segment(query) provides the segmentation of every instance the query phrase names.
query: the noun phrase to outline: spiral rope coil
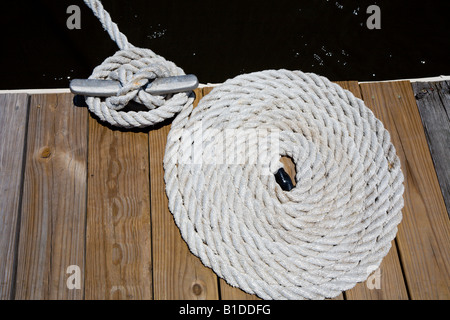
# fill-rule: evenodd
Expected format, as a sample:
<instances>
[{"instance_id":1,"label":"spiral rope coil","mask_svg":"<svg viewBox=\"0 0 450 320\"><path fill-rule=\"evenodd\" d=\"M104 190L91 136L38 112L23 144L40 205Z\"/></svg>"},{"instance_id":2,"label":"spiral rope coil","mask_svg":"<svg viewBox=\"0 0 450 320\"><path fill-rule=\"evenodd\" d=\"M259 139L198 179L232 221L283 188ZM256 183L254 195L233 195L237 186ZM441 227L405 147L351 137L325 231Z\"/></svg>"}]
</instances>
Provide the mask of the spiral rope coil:
<instances>
[{"instance_id":1,"label":"spiral rope coil","mask_svg":"<svg viewBox=\"0 0 450 320\"><path fill-rule=\"evenodd\" d=\"M323 77L298 71L270 70L238 76L215 88L201 100L196 109L183 110L174 121L169 135L164 160L166 191L169 201L169 208L182 235L194 255L230 284L266 299L318 299L335 296L367 278L378 266L391 247L391 241L395 238L403 204L403 177L398 159L388 133L380 122L359 98ZM283 191L275 181L274 173L282 166L280 159L281 155L291 156L296 166L296 187L289 192ZM234 155L222 154L231 148L244 157L240 163L233 162ZM218 138L228 130L234 133L234 144ZM258 145L258 156L248 152L249 143ZM278 141L278 150L267 145L268 140ZM211 155L215 149L221 156L222 161ZM275 135L276 139L264 139L264 135ZM198 144L193 151L193 142Z\"/></svg>"},{"instance_id":2,"label":"spiral rope coil","mask_svg":"<svg viewBox=\"0 0 450 320\"><path fill-rule=\"evenodd\" d=\"M181 69L149 50L132 47L98 0L85 0L121 50L94 70L92 77L121 80L123 87L117 96L101 101L97 98L87 98L89 108L102 119L119 126L136 127L151 125L178 114L174 119L168 136L164 159L165 181L170 210L179 229L191 252L229 284L265 299L319 299L334 297L364 280L378 267L390 248L402 216L404 186L400 163L387 131L362 100L323 77L298 71L270 70L237 76L214 88L194 110L192 93L182 93L167 97L149 97L139 88L153 77L183 74ZM296 186L290 191L282 191L273 174L283 166L279 159L284 155L291 157L296 167ZM149 107L149 112L138 113L118 111L132 99Z\"/></svg>"}]
</instances>

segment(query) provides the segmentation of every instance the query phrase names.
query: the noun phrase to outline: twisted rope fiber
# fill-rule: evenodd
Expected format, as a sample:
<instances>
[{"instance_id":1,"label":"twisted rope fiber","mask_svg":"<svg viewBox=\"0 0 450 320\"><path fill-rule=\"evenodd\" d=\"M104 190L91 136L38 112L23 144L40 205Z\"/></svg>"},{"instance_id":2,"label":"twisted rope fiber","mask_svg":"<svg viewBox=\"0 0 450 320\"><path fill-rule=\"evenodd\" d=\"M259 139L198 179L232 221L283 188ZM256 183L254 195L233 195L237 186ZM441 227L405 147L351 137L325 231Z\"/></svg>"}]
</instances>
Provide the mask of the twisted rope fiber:
<instances>
[{"instance_id":1,"label":"twisted rope fiber","mask_svg":"<svg viewBox=\"0 0 450 320\"><path fill-rule=\"evenodd\" d=\"M265 299L319 299L334 297L368 277L388 252L395 237L403 205L403 177L398 159L388 133L380 122L359 98L323 77L298 71L270 70L238 76L217 87L201 100L198 107L184 110L175 118L168 139L164 160L166 190L169 200L169 208L190 250L218 275L232 285ZM279 149L256 155L264 158L262 164L251 160L252 154L247 155L243 164L236 164L225 155L225 161L216 164L211 156L213 150L227 150L232 145L226 143L224 149L218 136L228 130L237 130L236 154L244 154L255 128L264 128L266 132L279 132ZM282 165L280 155L291 156L296 166L296 187L289 192L283 191L275 181L274 174ZM192 140L202 146L192 153ZM265 148L261 143L258 150Z\"/></svg>"},{"instance_id":2,"label":"twisted rope fiber","mask_svg":"<svg viewBox=\"0 0 450 320\"><path fill-rule=\"evenodd\" d=\"M265 299L321 299L335 296L366 279L388 253L400 222L404 187L400 163L387 131L360 99L323 77L298 71L271 70L241 75L222 84L201 100L197 108L193 108L193 93L182 93L164 97L150 97L140 88L155 77L184 74L180 68L149 50L133 47L121 32L98 0L84 0L121 50L95 68L91 78L120 80L123 87L117 96L101 100L95 97L86 99L90 110L102 119L114 125L126 127L141 127L154 124L178 114L173 121L168 137L164 160L166 191L169 201L169 208L182 235L192 253L200 258L203 263L231 285ZM275 181L274 173L284 165L279 161L282 155L291 156L296 166L296 187L287 193ZM132 99L147 106L148 112L129 112L119 111ZM233 138L231 142L225 138L230 131ZM269 139L278 143L268 144ZM236 162L235 155L242 157Z\"/></svg>"},{"instance_id":3,"label":"twisted rope fiber","mask_svg":"<svg viewBox=\"0 0 450 320\"><path fill-rule=\"evenodd\" d=\"M194 94L190 92L184 92L171 95L154 96L145 92L143 88L150 80L161 77L184 75L184 71L172 62L167 60L148 49L136 47L129 43L127 37L119 31L117 24L112 21L110 16L99 0L85 0L86 5L91 9L111 38L121 49L94 69L89 79L107 79L120 81L122 88L115 96L104 99L97 97L87 97L86 102L90 111L99 117L102 121L106 121L113 125L126 128L151 126L173 117L183 109L193 104ZM132 100L145 106L149 111L120 111Z\"/></svg>"}]
</instances>

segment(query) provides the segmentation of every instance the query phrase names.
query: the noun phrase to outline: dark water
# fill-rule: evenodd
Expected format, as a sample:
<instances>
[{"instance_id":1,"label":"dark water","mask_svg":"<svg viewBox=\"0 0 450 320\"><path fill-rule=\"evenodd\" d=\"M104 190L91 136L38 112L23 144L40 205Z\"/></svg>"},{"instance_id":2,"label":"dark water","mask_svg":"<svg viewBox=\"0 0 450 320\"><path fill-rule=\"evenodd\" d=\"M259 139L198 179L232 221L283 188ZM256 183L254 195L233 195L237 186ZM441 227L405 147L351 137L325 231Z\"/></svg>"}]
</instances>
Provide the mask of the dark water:
<instances>
[{"instance_id":1,"label":"dark water","mask_svg":"<svg viewBox=\"0 0 450 320\"><path fill-rule=\"evenodd\" d=\"M242 73L275 68L297 69L320 74L334 80L381 80L435 76L450 73L450 1L353 1L335 0L219 1L194 1L104 0L104 5L120 28L134 45L148 48L174 62L188 73L195 73L202 83L223 81ZM71 78L87 78L94 67L118 49L87 7L80 0L38 1L2 1L0 5L1 65L0 89L29 88L52 88L67 87ZM81 30L68 30L66 7L76 3L81 9ZM368 5L377 4L381 10L381 30L369 30L366 25Z\"/></svg>"}]
</instances>

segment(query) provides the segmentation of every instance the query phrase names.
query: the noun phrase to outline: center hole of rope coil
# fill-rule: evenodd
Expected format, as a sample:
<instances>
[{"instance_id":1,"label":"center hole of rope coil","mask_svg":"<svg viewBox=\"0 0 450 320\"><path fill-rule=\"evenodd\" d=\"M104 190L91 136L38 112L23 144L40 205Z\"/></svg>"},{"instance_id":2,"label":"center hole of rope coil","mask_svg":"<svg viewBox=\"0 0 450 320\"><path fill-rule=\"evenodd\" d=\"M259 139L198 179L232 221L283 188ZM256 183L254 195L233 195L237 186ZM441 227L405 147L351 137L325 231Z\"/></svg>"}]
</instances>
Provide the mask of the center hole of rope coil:
<instances>
[{"instance_id":1,"label":"center hole of rope coil","mask_svg":"<svg viewBox=\"0 0 450 320\"><path fill-rule=\"evenodd\" d=\"M284 191L289 191L293 189L295 187L296 183L295 177L296 175L296 167L291 157L286 156L282 156L280 160L283 164L285 169L281 168L275 173L275 177L276 181Z\"/></svg>"}]
</instances>

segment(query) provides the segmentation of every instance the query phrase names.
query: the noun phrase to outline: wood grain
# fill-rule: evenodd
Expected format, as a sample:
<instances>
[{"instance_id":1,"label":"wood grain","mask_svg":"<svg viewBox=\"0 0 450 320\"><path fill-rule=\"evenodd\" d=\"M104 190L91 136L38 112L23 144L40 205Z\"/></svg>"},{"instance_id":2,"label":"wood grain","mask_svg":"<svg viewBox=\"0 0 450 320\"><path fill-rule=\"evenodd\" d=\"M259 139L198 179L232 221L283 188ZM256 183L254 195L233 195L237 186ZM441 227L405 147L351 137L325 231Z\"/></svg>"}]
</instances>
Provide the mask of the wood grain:
<instances>
[{"instance_id":1,"label":"wood grain","mask_svg":"<svg viewBox=\"0 0 450 320\"><path fill-rule=\"evenodd\" d=\"M0 300L8 299L12 298L14 288L14 273L16 256L19 212L20 206L23 177L23 167L24 147L25 143L28 106L28 98L27 94L2 94L0 97L0 135L1 139L0 148Z\"/></svg>"},{"instance_id":2,"label":"wood grain","mask_svg":"<svg viewBox=\"0 0 450 320\"><path fill-rule=\"evenodd\" d=\"M150 204L148 152L147 132L135 132L131 130L118 130L97 121L93 116L89 118L89 146L88 197L86 240L86 274L85 295L86 299L152 299L152 274Z\"/></svg>"},{"instance_id":3,"label":"wood grain","mask_svg":"<svg viewBox=\"0 0 450 320\"><path fill-rule=\"evenodd\" d=\"M168 201L165 191L163 160L167 137L170 128L170 124L163 124L159 128L149 131L150 166L151 176L151 204L152 226L153 256L154 298L159 300L173 299L177 300L192 299L218 299L217 277L210 269L205 267L198 258L190 252L180 233L168 208ZM202 89L195 90L196 97L195 106L202 96Z\"/></svg>"},{"instance_id":4,"label":"wood grain","mask_svg":"<svg viewBox=\"0 0 450 320\"><path fill-rule=\"evenodd\" d=\"M400 159L405 180L403 219L399 226L397 237L397 243L409 294L411 299L449 299L450 270L450 224L436 174L428 147L413 91L410 83L405 81L381 83L369 83L360 85L361 91L367 106L369 106L391 134L391 138Z\"/></svg>"},{"instance_id":5,"label":"wood grain","mask_svg":"<svg viewBox=\"0 0 450 320\"><path fill-rule=\"evenodd\" d=\"M31 95L22 208L15 299L83 299L83 289L68 289L66 283L68 276L66 270L72 264L84 269L84 248L86 200L87 140L87 109L73 107L72 94Z\"/></svg>"},{"instance_id":6,"label":"wood grain","mask_svg":"<svg viewBox=\"0 0 450 320\"><path fill-rule=\"evenodd\" d=\"M0 204L0 299L144 299L259 299L228 285L190 253L178 230L168 209L164 183L163 158L170 121L148 131L122 131L104 125L88 115L87 108L73 107L71 94L33 95L29 100L25 94L0 95ZM389 131L400 158L405 179L405 206L397 237L380 267L381 289L368 289L368 282L358 284L335 299L449 299L450 275L450 225L448 213L445 176L448 171L448 131L449 83L415 84L416 100L409 82L359 84L355 80L338 83L363 99ZM68 290L66 285L68 265L78 265L81 269L81 289ZM196 89L197 101L213 88ZM289 164L286 171L292 175L293 171Z\"/></svg>"},{"instance_id":7,"label":"wood grain","mask_svg":"<svg viewBox=\"0 0 450 320\"><path fill-rule=\"evenodd\" d=\"M449 163L450 159L450 81L443 81L441 82L418 82L412 83L417 105L419 110L428 144L438 178L441 190L447 210L448 215L450 216L450 167Z\"/></svg>"},{"instance_id":8,"label":"wood grain","mask_svg":"<svg viewBox=\"0 0 450 320\"><path fill-rule=\"evenodd\" d=\"M398 255L398 250L395 241L393 241L392 246L387 256L383 260L379 268L380 276L380 284L379 288L369 285L368 280L370 283L371 278L366 281L359 283L353 288L345 292L345 298L349 300L384 300L391 299L400 300L408 299L408 295L406 285L404 281L400 261ZM337 81L338 84L345 89L353 93L358 98L363 99L358 82L356 81Z\"/></svg>"}]
</instances>

